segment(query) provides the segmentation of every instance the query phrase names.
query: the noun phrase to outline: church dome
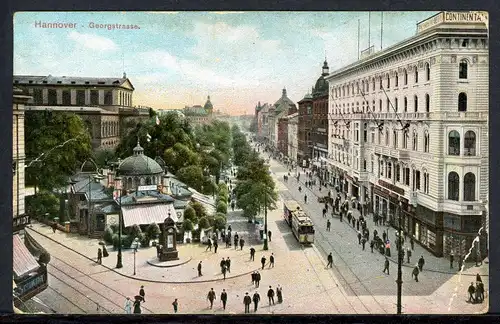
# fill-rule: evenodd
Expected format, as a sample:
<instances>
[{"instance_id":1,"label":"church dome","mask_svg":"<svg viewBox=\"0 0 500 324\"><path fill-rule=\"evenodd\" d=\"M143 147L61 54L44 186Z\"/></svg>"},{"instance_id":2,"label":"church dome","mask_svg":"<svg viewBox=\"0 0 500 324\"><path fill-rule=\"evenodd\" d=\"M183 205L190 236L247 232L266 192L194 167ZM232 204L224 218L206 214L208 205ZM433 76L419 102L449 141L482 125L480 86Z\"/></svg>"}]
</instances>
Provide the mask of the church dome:
<instances>
[{"instance_id":1,"label":"church dome","mask_svg":"<svg viewBox=\"0 0 500 324\"><path fill-rule=\"evenodd\" d=\"M133 156L128 157L122 161L118 167L118 174L121 176L126 176L131 175L135 176L146 175L152 175L164 173L162 167L154 160L144 155L144 149L141 147L139 141L133 151L134 152Z\"/></svg>"},{"instance_id":2,"label":"church dome","mask_svg":"<svg viewBox=\"0 0 500 324\"><path fill-rule=\"evenodd\" d=\"M315 85L315 94L322 94L326 92L327 94L328 90L328 84L323 75L319 77Z\"/></svg>"},{"instance_id":3,"label":"church dome","mask_svg":"<svg viewBox=\"0 0 500 324\"><path fill-rule=\"evenodd\" d=\"M208 96L207 100L204 106L204 109L207 110L213 110L213 106L210 100L210 96Z\"/></svg>"}]
</instances>

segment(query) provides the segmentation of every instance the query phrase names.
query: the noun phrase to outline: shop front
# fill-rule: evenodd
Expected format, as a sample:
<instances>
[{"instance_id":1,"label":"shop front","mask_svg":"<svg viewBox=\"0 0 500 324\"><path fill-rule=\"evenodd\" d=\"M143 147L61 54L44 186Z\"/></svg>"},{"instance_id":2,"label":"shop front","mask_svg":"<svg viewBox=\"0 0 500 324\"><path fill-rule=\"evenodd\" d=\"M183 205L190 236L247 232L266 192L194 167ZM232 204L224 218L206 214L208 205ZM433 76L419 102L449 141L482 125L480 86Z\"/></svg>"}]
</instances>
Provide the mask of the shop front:
<instances>
[{"instance_id":1,"label":"shop front","mask_svg":"<svg viewBox=\"0 0 500 324\"><path fill-rule=\"evenodd\" d=\"M443 225L444 229L443 240L443 254L447 256L452 252L456 255L460 255L465 256L470 252L469 260L473 261L477 253L481 259L485 257L487 253L485 244L478 244L474 241L479 235L479 230L481 227L481 215L468 215L462 216L449 213L444 213L443 218Z\"/></svg>"},{"instance_id":2,"label":"shop front","mask_svg":"<svg viewBox=\"0 0 500 324\"><path fill-rule=\"evenodd\" d=\"M436 256L439 257L443 256L443 232L442 227L438 225L442 223L440 219L442 213L438 213L420 205L415 208L411 208L411 211L407 213L409 225L409 231L415 240L419 242L421 246L429 251Z\"/></svg>"}]
</instances>

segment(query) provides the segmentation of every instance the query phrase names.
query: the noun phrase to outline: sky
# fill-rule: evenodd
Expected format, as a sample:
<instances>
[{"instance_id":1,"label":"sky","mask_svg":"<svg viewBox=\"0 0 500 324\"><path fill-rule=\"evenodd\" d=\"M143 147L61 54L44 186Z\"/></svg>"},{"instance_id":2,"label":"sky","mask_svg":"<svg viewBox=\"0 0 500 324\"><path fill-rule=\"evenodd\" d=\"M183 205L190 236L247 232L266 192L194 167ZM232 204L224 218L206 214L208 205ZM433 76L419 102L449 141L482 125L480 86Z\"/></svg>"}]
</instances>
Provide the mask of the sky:
<instances>
[{"instance_id":1,"label":"sky","mask_svg":"<svg viewBox=\"0 0 500 324\"><path fill-rule=\"evenodd\" d=\"M437 12L383 12L383 32L381 33L382 12L273 12L17 12L14 17L14 74L92 77L121 77L124 71L134 86L133 104L161 109L175 109L198 104L203 105L209 94L215 110L234 115L253 114L257 102L274 104L281 96L282 89L286 88L288 97L295 102L300 101L311 88L321 74L322 65L326 56L331 72L356 61L358 56L358 19L360 28L360 50L368 48L370 43L378 51L415 35L417 23L435 14ZM135 25L138 29L112 29L95 27L112 24ZM61 28L38 28L36 22L67 24Z\"/></svg>"}]
</instances>

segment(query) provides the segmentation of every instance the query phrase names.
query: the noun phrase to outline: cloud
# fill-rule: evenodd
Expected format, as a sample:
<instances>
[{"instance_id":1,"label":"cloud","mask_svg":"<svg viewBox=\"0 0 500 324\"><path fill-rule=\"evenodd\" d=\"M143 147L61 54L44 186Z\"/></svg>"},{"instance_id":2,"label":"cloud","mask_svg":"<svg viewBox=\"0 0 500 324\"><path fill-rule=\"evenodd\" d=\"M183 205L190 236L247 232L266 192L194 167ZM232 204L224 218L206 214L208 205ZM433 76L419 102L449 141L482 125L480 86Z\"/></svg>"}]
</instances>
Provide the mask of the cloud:
<instances>
[{"instance_id":1,"label":"cloud","mask_svg":"<svg viewBox=\"0 0 500 324\"><path fill-rule=\"evenodd\" d=\"M68 38L76 42L80 45L88 49L104 51L109 51L117 49L117 45L110 39L101 36L90 34L85 34L73 31L68 34Z\"/></svg>"}]
</instances>

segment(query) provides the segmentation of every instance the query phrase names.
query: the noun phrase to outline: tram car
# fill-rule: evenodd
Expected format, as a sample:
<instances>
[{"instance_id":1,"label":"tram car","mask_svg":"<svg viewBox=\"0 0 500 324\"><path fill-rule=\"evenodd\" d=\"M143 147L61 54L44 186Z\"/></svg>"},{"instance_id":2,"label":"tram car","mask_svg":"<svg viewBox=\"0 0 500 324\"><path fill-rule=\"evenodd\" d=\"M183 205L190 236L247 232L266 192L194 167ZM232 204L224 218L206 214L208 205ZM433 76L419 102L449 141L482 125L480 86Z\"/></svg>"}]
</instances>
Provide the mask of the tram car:
<instances>
[{"instance_id":1,"label":"tram car","mask_svg":"<svg viewBox=\"0 0 500 324\"><path fill-rule=\"evenodd\" d=\"M284 202L284 215L285 219L291 228L294 235L298 241L302 244L310 244L314 243L314 234L315 232L313 223L309 217L300 207L299 202L292 200Z\"/></svg>"}]
</instances>

